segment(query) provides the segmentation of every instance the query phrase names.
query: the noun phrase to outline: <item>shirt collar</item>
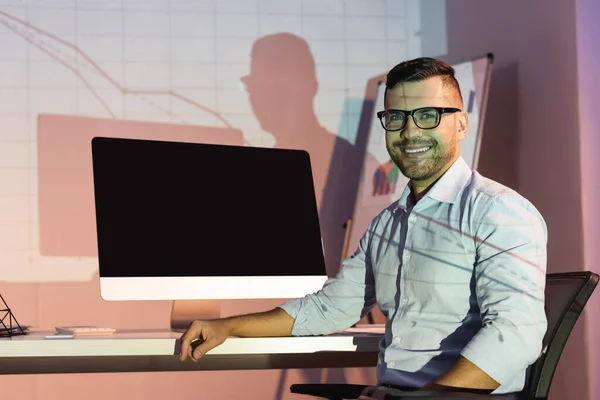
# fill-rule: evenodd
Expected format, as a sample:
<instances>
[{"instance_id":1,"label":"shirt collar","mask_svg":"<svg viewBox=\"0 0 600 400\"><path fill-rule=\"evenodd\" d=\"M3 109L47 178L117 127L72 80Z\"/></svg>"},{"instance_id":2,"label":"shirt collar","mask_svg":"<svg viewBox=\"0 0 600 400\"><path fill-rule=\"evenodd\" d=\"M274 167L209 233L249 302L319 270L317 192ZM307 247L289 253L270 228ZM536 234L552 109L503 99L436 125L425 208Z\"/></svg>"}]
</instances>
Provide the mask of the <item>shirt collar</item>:
<instances>
[{"instance_id":1,"label":"shirt collar","mask_svg":"<svg viewBox=\"0 0 600 400\"><path fill-rule=\"evenodd\" d=\"M454 203L471 177L472 171L460 155L452 165L438 180L425 196L441 202L450 203ZM410 182L409 180L397 204L401 208L406 209L408 206L409 197L411 193Z\"/></svg>"}]
</instances>

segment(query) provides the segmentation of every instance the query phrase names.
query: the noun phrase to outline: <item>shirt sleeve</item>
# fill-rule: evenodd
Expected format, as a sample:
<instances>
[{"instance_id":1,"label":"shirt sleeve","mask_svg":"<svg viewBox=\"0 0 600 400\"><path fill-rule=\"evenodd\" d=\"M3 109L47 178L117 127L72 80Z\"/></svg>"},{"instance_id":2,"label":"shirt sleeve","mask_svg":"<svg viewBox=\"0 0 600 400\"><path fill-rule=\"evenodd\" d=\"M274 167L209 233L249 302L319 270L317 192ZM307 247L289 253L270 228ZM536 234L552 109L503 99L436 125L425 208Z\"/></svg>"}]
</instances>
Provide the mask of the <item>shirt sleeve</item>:
<instances>
[{"instance_id":1,"label":"shirt sleeve","mask_svg":"<svg viewBox=\"0 0 600 400\"><path fill-rule=\"evenodd\" d=\"M546 277L547 243L547 229L543 218L529 202L517 194L510 193L498 195L488 202L475 236L477 255L475 266L475 290L482 318L482 328L462 351L462 356L468 359L501 385L508 383L515 374L521 373L541 355L543 338L547 328L547 323L544 305L544 294Z\"/></svg>"},{"instance_id":2,"label":"shirt sleeve","mask_svg":"<svg viewBox=\"0 0 600 400\"><path fill-rule=\"evenodd\" d=\"M360 241L356 252L350 257L345 260L338 274L334 277L327 280L322 289L317 292L295 300L289 301L279 306L295 319L291 335L298 336L308 336L338 333L350 327L361 319L375 305L375 288L372 268L369 253L369 245L371 226L367 231Z\"/></svg>"}]
</instances>

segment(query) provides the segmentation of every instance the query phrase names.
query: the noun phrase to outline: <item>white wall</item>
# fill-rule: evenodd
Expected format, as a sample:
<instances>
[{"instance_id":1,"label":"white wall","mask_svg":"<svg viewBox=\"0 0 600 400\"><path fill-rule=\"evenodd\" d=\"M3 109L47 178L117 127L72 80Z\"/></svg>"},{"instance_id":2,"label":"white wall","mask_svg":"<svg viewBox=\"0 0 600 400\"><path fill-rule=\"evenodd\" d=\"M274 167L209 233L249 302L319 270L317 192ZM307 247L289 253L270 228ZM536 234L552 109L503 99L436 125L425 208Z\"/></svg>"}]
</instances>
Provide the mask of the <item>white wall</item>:
<instances>
[{"instance_id":1,"label":"white wall","mask_svg":"<svg viewBox=\"0 0 600 400\"><path fill-rule=\"evenodd\" d=\"M172 135L202 126L223 127L223 120L214 117L212 110L241 132L249 145L310 147L314 171L321 171L316 196L321 196L335 146L351 149L367 81L402 60L420 56L422 39L436 38L420 25L423 19L443 27L442 14L421 16L419 0L59 0L0 1L0 289L21 324L47 330L62 325L99 325L122 329L163 329L169 326L170 302L106 302L100 299L96 251L93 215L72 213L84 203L72 194L85 186L91 190L91 177L75 166L61 174L50 171L57 165L76 157L90 164L89 143L77 140L99 127L97 117L122 127L133 121L163 127ZM291 398L290 383L321 380L321 370L134 374L104 374L24 376L0 376L3 399L138 399L171 397L179 399L232 399L242 395L247 399ZM84 123L69 136L62 125L43 132L51 137L41 145L38 118L41 114L61 114L72 124ZM328 371L331 381L374 382L374 368ZM337 269L336 245L341 243L348 214L332 223L333 250L327 252L333 270ZM275 34L259 54L252 54L262 37ZM340 159L336 168L344 175L352 160ZM241 302L230 308L241 314L253 302ZM40 163L40 154L51 155L55 163ZM46 203L39 187L56 199ZM245 88L241 79L250 73L251 78ZM65 237L60 234L67 225L72 228ZM274 306L261 303L253 311ZM441 37L436 48L446 48ZM89 189L83 200L93 200ZM54 225L42 223L54 217ZM66 219L56 209L67 211ZM346 158L351 151L341 151Z\"/></svg>"}]
</instances>

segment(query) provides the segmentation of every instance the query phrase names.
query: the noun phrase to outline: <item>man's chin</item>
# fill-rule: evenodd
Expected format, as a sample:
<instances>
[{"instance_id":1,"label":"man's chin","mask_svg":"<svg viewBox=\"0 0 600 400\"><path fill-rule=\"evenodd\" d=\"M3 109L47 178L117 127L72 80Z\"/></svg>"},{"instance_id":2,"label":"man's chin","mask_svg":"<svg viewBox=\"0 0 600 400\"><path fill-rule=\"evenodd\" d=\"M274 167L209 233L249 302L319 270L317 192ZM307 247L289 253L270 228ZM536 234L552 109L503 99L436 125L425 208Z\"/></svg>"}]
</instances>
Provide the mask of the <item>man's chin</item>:
<instances>
[{"instance_id":1,"label":"man's chin","mask_svg":"<svg viewBox=\"0 0 600 400\"><path fill-rule=\"evenodd\" d=\"M404 165L399 168L402 174L406 177L410 179L420 181L429 179L433 175L431 170L428 168L417 168L413 165L407 167Z\"/></svg>"},{"instance_id":2,"label":"man's chin","mask_svg":"<svg viewBox=\"0 0 600 400\"><path fill-rule=\"evenodd\" d=\"M430 169L425 160L402 160L400 163L396 162L396 164L400 170L405 176L409 177L409 175L419 175L425 173Z\"/></svg>"}]
</instances>

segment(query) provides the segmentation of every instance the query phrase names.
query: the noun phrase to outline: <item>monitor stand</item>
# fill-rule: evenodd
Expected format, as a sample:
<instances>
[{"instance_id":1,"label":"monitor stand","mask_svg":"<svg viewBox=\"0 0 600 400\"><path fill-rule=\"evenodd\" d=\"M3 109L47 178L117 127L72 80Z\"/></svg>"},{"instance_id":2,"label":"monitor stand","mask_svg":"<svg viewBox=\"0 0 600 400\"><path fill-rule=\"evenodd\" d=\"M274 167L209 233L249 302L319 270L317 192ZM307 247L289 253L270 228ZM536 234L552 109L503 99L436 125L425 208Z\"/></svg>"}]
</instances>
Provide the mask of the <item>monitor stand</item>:
<instances>
[{"instance_id":1,"label":"monitor stand","mask_svg":"<svg viewBox=\"0 0 600 400\"><path fill-rule=\"evenodd\" d=\"M221 318L221 300L175 300L173 303L171 315L171 330L177 332L184 332L194 320L207 320Z\"/></svg>"}]
</instances>

